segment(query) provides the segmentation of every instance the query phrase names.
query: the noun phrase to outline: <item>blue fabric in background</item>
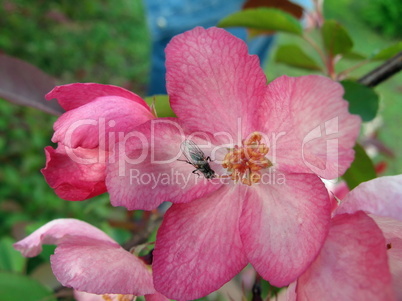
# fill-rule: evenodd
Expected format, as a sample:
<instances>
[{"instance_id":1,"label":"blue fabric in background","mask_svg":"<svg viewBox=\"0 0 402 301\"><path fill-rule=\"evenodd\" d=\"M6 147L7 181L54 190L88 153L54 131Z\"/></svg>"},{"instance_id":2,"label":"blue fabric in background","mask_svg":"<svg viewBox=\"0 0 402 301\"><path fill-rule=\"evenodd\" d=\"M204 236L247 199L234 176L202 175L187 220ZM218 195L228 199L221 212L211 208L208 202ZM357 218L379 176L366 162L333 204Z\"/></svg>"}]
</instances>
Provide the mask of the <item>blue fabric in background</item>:
<instances>
[{"instance_id":1,"label":"blue fabric in background","mask_svg":"<svg viewBox=\"0 0 402 301\"><path fill-rule=\"evenodd\" d=\"M166 46L172 37L197 26L201 26L207 28L216 25L220 20L228 15L240 10L245 0L144 0L145 7L147 12L147 18L152 40L151 69L150 80L147 95L166 94L165 69L165 51ZM266 59L268 51L273 41L273 37L267 36L261 36L251 39L247 39L247 31L243 28L230 28L228 31L247 42L250 54L255 54L259 56L262 65ZM306 3L311 3L310 0L293 1L306 7Z\"/></svg>"}]
</instances>

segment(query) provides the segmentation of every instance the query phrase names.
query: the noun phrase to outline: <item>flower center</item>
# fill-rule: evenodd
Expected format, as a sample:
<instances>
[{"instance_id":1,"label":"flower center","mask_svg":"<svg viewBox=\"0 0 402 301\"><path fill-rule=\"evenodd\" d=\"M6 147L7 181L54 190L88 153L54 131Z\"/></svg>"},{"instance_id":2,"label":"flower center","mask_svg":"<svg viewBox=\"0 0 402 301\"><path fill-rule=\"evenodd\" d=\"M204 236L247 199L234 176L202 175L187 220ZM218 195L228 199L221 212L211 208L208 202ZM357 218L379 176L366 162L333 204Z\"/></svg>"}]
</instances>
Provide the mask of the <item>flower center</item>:
<instances>
[{"instance_id":1,"label":"flower center","mask_svg":"<svg viewBox=\"0 0 402 301\"><path fill-rule=\"evenodd\" d=\"M258 132L253 132L250 137L242 141L242 145L237 147L237 145L226 154L222 166L230 173L229 176L233 181L242 183L250 186L255 183L259 182L261 178L260 170L266 168L272 167L272 162L265 157L269 150L266 144L261 142L263 136Z\"/></svg>"}]
</instances>

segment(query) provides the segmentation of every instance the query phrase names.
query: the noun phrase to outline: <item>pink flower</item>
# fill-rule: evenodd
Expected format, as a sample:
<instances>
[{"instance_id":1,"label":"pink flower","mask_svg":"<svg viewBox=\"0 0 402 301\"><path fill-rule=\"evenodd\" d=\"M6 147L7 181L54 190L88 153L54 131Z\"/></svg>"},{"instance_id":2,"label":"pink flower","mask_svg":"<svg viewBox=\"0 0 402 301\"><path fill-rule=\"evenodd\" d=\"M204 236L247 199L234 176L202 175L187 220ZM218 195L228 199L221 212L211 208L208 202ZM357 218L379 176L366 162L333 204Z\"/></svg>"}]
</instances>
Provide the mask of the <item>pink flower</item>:
<instances>
[{"instance_id":1,"label":"pink flower","mask_svg":"<svg viewBox=\"0 0 402 301\"><path fill-rule=\"evenodd\" d=\"M51 264L53 272L60 283L67 287L71 287L76 290L100 295L107 294L119 294L140 296L144 295L151 300L168 300L155 291L152 281L151 272L141 260L123 248L105 233L89 224L75 219L56 219L46 224L24 239L16 243L14 247L26 257L35 257L42 251L42 244L53 244L57 245L55 252L51 257ZM97 296L90 296L83 294L87 297L95 298Z\"/></svg>"},{"instance_id":2,"label":"pink flower","mask_svg":"<svg viewBox=\"0 0 402 301\"><path fill-rule=\"evenodd\" d=\"M172 107L178 118L158 119L143 124L136 129L149 141L141 146L137 139L119 145L119 160L108 166L106 181L112 204L130 209L151 209L168 200L175 204L167 211L158 233L154 254L153 272L155 288L168 297L179 300L195 299L216 290L250 263L262 277L277 286L287 285L303 273L316 257L328 233L330 222L331 206L326 189L319 177L330 178L338 177L348 168L354 157L353 147L360 128L360 117L349 114L347 102L342 99L343 90L340 84L322 76L306 76L297 78L281 77L268 84L256 56L248 55L245 43L219 28L196 28L174 38L166 48L167 87ZM210 179L192 174L194 166L178 160L182 143L185 138L194 141L204 153L204 159L218 177ZM208 156L212 158L211 162L205 160Z\"/></svg>"},{"instance_id":3,"label":"pink flower","mask_svg":"<svg viewBox=\"0 0 402 301\"><path fill-rule=\"evenodd\" d=\"M332 219L328 237L318 257L299 279L288 287L286 300L382 300L387 301L402 300L402 289L400 284L402 280L402 175L378 178L361 184L349 193L335 212L336 216Z\"/></svg>"},{"instance_id":4,"label":"pink flower","mask_svg":"<svg viewBox=\"0 0 402 301\"><path fill-rule=\"evenodd\" d=\"M97 84L88 83L84 84L71 84L57 87L45 96L48 100L56 98L62 107L67 111L58 119L54 125L55 132L52 141L59 144L56 150L51 147L45 147L46 159L46 167L41 170L48 183L55 191L58 196L64 199L76 201L87 199L106 192L105 179L106 164L108 160L109 152L113 150L114 143L125 138L124 136L140 124L154 118L148 106L138 95L119 87Z\"/></svg>"}]
</instances>

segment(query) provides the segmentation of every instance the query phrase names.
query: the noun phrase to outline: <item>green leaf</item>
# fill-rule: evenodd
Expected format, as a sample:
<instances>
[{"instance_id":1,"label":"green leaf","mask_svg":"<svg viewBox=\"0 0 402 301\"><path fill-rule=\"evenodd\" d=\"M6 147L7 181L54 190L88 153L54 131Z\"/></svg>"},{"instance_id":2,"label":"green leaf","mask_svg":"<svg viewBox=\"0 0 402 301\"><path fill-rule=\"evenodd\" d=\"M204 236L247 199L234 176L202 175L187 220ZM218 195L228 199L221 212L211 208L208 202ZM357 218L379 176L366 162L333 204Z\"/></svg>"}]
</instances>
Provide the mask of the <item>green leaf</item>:
<instances>
[{"instance_id":1,"label":"green leaf","mask_svg":"<svg viewBox=\"0 0 402 301\"><path fill-rule=\"evenodd\" d=\"M170 108L169 96L167 95L154 95L152 96L144 98L148 105L153 106L154 104L155 108L154 108L156 112L158 117L174 117L176 116L171 107Z\"/></svg>"},{"instance_id":2,"label":"green leaf","mask_svg":"<svg viewBox=\"0 0 402 301\"><path fill-rule=\"evenodd\" d=\"M379 106L379 97L373 89L369 87L363 85L357 82L349 81L346 80L341 82L345 90L344 98L349 102L349 109L350 113L355 114L361 116L362 120L366 122L374 119L377 113Z\"/></svg>"},{"instance_id":3,"label":"green leaf","mask_svg":"<svg viewBox=\"0 0 402 301\"><path fill-rule=\"evenodd\" d=\"M13 247L14 242L11 238L7 237L3 237L0 241L0 270L4 271L17 272L22 272L25 266L26 259L17 251Z\"/></svg>"},{"instance_id":4,"label":"green leaf","mask_svg":"<svg viewBox=\"0 0 402 301\"><path fill-rule=\"evenodd\" d=\"M371 59L372 60L385 60L389 59L397 54L402 51L402 42L399 42L395 44L382 49L375 54Z\"/></svg>"},{"instance_id":5,"label":"green leaf","mask_svg":"<svg viewBox=\"0 0 402 301\"><path fill-rule=\"evenodd\" d=\"M219 22L218 26L221 27L237 27L237 26L260 30L269 31L280 31L300 35L302 34L302 28L298 20L291 15L283 11L278 9L268 8L261 8L263 7L255 9L247 9L234 13L223 19Z\"/></svg>"},{"instance_id":6,"label":"green leaf","mask_svg":"<svg viewBox=\"0 0 402 301\"><path fill-rule=\"evenodd\" d=\"M56 301L56 299L53 295L51 291L38 282L26 276L5 272L0 272L0 295L2 301L14 301L18 300L31 301Z\"/></svg>"},{"instance_id":7,"label":"green leaf","mask_svg":"<svg viewBox=\"0 0 402 301\"><path fill-rule=\"evenodd\" d=\"M291 45L282 45L278 47L275 58L276 62L284 63L293 67L296 67L304 69L313 70L321 70L320 66L310 57L298 46L293 44Z\"/></svg>"},{"instance_id":8,"label":"green leaf","mask_svg":"<svg viewBox=\"0 0 402 301\"><path fill-rule=\"evenodd\" d=\"M368 58L364 55L363 54L352 51L351 51L349 52L348 52L344 54L343 53L343 58L351 60L363 60Z\"/></svg>"},{"instance_id":9,"label":"green leaf","mask_svg":"<svg viewBox=\"0 0 402 301\"><path fill-rule=\"evenodd\" d=\"M349 169L345 173L342 177L347 184L350 190L354 188L363 182L376 178L376 174L374 165L372 161L366 153L363 147L358 144L356 144L354 148L355 152L355 158Z\"/></svg>"},{"instance_id":10,"label":"green leaf","mask_svg":"<svg viewBox=\"0 0 402 301\"><path fill-rule=\"evenodd\" d=\"M345 28L336 21L334 20L326 20L322 28L322 34L323 38L324 46L328 54L332 57L338 54L343 54L349 52L353 46L353 42Z\"/></svg>"}]
</instances>

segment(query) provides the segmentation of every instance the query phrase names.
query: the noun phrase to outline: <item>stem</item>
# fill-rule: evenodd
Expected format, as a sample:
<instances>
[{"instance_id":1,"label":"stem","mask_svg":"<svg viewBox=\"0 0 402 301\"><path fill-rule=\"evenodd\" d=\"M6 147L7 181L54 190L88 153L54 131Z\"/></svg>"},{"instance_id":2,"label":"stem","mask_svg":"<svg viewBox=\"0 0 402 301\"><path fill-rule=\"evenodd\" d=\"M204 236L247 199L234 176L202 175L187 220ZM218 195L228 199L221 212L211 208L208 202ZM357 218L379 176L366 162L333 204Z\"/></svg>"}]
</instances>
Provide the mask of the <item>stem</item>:
<instances>
[{"instance_id":1,"label":"stem","mask_svg":"<svg viewBox=\"0 0 402 301\"><path fill-rule=\"evenodd\" d=\"M305 33L303 36L303 39L311 45L319 55L321 59L327 70L327 75L333 79L335 78L335 73L333 61L331 57L325 55L325 54L314 40L307 35Z\"/></svg>"},{"instance_id":2,"label":"stem","mask_svg":"<svg viewBox=\"0 0 402 301\"><path fill-rule=\"evenodd\" d=\"M366 59L351 67L344 70L337 75L337 81L340 81L344 79L348 76L349 73L353 71L370 62L370 60L368 59Z\"/></svg>"},{"instance_id":3,"label":"stem","mask_svg":"<svg viewBox=\"0 0 402 301\"><path fill-rule=\"evenodd\" d=\"M402 52L400 52L390 59L385 62L381 65L364 76L359 79L358 82L369 87L373 87L377 85L386 80L395 74L402 70Z\"/></svg>"}]
</instances>

